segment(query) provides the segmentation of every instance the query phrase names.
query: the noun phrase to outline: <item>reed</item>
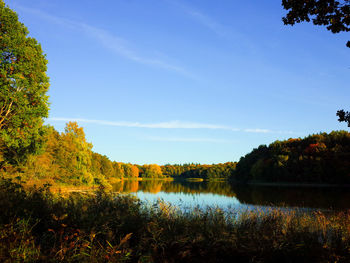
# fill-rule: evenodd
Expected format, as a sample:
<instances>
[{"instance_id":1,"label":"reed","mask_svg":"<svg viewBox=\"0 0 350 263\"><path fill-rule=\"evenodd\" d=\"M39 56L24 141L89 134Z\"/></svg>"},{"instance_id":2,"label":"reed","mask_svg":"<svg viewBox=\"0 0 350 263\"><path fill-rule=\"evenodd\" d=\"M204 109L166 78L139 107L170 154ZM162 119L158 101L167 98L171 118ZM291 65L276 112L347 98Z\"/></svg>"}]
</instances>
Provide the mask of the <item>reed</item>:
<instances>
[{"instance_id":1,"label":"reed","mask_svg":"<svg viewBox=\"0 0 350 263\"><path fill-rule=\"evenodd\" d=\"M73 193L64 196L50 191L48 185L38 188L24 189L22 185L9 180L0 180L0 262L212 262L350 262L350 212L341 212L328 215L321 212L307 213L300 211L289 211L285 209L258 210L241 212L235 210L223 211L217 207L199 208L184 210L160 201L155 204L144 204L132 196L109 193L102 189L92 193Z\"/></svg>"}]
</instances>

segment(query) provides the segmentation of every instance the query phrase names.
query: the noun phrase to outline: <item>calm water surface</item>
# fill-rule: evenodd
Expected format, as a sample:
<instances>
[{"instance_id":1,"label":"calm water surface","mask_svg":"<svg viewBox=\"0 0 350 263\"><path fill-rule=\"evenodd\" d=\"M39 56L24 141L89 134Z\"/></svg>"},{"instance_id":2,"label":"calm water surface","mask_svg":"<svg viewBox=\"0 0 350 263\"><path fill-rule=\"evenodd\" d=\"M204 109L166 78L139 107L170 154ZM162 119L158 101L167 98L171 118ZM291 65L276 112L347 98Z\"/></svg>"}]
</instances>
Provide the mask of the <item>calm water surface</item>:
<instances>
[{"instance_id":1,"label":"calm water surface","mask_svg":"<svg viewBox=\"0 0 350 263\"><path fill-rule=\"evenodd\" d=\"M124 193L130 193L134 194L143 201L153 203L162 200L173 205L179 206L184 209L199 207L204 208L208 206L215 206L225 210L230 209L247 210L259 208L281 208L281 207L302 209L331 211L336 210L345 210L350 209L350 188L322 187L305 187L251 186L237 186L231 185L227 182L199 182L177 181L153 180L137 181L129 180L116 183L113 187L114 191Z\"/></svg>"}]
</instances>

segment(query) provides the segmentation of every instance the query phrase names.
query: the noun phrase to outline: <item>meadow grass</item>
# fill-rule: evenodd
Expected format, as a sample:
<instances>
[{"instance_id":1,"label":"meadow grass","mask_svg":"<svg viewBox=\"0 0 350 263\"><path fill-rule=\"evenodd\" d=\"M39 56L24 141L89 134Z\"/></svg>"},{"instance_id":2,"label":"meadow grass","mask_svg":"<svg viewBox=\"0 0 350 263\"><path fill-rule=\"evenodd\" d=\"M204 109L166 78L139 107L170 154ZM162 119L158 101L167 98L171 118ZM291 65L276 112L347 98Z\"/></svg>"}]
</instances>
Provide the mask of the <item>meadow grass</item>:
<instances>
[{"instance_id":1,"label":"meadow grass","mask_svg":"<svg viewBox=\"0 0 350 263\"><path fill-rule=\"evenodd\" d=\"M282 210L259 210L240 212L233 210L228 213L214 207L202 209L183 210L162 202L150 205L145 205L133 196L114 194L101 189L93 193L74 193L64 196L51 192L48 186L38 188L24 189L22 185L9 180L0 180L0 262L350 262L350 212L342 212L326 215L321 212L308 213Z\"/></svg>"}]
</instances>

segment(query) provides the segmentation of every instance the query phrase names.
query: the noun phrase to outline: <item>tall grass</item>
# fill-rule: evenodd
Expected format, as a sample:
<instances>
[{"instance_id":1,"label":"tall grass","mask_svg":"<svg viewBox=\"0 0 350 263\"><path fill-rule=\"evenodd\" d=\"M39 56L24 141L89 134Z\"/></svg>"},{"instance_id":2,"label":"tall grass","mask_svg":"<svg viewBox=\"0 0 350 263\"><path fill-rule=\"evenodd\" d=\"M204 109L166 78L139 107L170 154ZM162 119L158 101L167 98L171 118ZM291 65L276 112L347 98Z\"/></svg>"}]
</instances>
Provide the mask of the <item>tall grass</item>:
<instances>
[{"instance_id":1,"label":"tall grass","mask_svg":"<svg viewBox=\"0 0 350 263\"><path fill-rule=\"evenodd\" d=\"M47 186L37 189L24 190L22 185L8 180L0 180L0 262L350 262L350 213L345 212L329 215L321 213L299 213L291 211L273 210L237 212L227 213L217 208L182 210L162 202L152 205L144 205L132 196L118 195L100 190L92 194L74 193L67 197L52 193Z\"/></svg>"}]
</instances>

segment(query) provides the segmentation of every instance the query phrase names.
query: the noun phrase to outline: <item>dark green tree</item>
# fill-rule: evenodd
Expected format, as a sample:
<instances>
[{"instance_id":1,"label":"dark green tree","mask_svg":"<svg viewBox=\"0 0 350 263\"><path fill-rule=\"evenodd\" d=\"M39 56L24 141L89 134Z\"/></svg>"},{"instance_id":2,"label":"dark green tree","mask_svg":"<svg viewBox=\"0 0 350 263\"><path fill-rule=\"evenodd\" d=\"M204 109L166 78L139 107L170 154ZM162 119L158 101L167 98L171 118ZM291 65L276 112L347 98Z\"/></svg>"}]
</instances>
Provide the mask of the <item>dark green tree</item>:
<instances>
[{"instance_id":1,"label":"dark green tree","mask_svg":"<svg viewBox=\"0 0 350 263\"><path fill-rule=\"evenodd\" d=\"M48 117L48 96L46 95L49 85L49 80L46 74L47 66L47 61L40 45L34 38L28 37L28 30L18 19L17 14L5 5L4 1L0 0L0 167L7 162L17 165L26 160L26 157L30 154L38 152L43 143L42 139L44 130L43 123L43 118Z\"/></svg>"}]
</instances>

